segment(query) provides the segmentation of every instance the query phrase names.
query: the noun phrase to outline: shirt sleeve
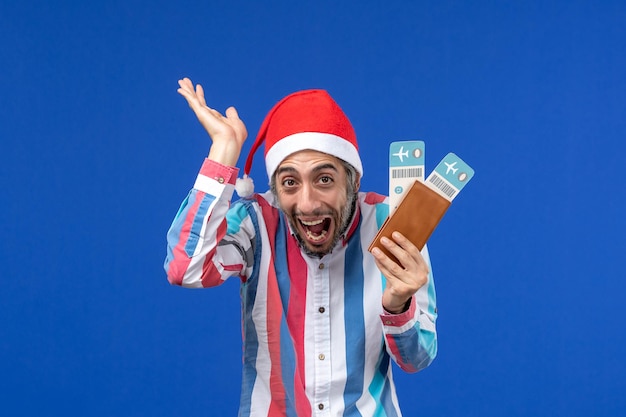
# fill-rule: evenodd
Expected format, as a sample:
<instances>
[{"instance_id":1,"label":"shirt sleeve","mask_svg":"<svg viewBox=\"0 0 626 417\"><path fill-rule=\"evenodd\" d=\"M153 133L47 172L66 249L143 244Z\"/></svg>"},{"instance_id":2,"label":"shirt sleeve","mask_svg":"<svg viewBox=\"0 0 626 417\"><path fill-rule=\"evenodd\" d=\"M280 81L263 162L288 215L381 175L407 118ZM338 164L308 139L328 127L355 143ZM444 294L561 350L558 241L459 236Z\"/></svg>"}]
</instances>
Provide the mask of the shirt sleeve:
<instances>
[{"instance_id":1,"label":"shirt sleeve","mask_svg":"<svg viewBox=\"0 0 626 417\"><path fill-rule=\"evenodd\" d=\"M387 351L400 368L407 372L417 372L427 367L435 358L437 351L437 339L435 322L437 316L435 290L432 268L430 268L428 283L418 290L416 294L412 297L409 309L401 314L390 314L386 312L381 315ZM422 251L422 255L430 267L430 260L426 246Z\"/></svg>"},{"instance_id":2,"label":"shirt sleeve","mask_svg":"<svg viewBox=\"0 0 626 417\"><path fill-rule=\"evenodd\" d=\"M167 255L164 266L170 283L187 287L207 287L219 285L232 275L240 275L244 269L244 260L235 245L219 245L228 231L227 216L238 172L238 168L227 166L205 159L194 185L183 202L171 225L167 235ZM223 262L226 257L229 262Z\"/></svg>"}]
</instances>

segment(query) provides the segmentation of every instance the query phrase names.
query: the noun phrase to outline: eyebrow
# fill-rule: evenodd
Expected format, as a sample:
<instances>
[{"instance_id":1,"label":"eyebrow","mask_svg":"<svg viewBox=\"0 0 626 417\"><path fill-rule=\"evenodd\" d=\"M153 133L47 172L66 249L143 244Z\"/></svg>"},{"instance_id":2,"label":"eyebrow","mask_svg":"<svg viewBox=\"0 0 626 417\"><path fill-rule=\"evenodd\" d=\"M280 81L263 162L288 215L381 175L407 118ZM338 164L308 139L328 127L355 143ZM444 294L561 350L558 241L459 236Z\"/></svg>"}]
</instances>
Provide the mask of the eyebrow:
<instances>
[{"instance_id":1,"label":"eyebrow","mask_svg":"<svg viewBox=\"0 0 626 417\"><path fill-rule=\"evenodd\" d=\"M285 167L281 166L276 170L275 175L276 176L280 175L286 172L297 173L297 171L295 168L291 167Z\"/></svg>"},{"instance_id":2,"label":"eyebrow","mask_svg":"<svg viewBox=\"0 0 626 417\"><path fill-rule=\"evenodd\" d=\"M324 170L329 169L338 172L337 168L334 164L330 163L325 163L314 167L311 171L314 174ZM276 171L276 175L280 175L286 172L291 173L299 173L294 167L288 166L280 166Z\"/></svg>"},{"instance_id":3,"label":"eyebrow","mask_svg":"<svg viewBox=\"0 0 626 417\"><path fill-rule=\"evenodd\" d=\"M315 173L328 169L338 172L338 171L337 167L333 164L329 163L325 163L317 166L312 169L312 172Z\"/></svg>"}]
</instances>

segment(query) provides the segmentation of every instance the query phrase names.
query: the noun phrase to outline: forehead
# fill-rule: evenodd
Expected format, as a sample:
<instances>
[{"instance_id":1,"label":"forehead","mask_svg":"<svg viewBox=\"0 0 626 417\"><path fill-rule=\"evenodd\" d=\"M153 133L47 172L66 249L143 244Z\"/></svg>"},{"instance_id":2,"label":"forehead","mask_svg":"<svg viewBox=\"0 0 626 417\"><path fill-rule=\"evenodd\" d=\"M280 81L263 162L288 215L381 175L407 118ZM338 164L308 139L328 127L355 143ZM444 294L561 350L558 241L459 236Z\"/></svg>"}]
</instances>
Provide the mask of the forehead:
<instances>
[{"instance_id":1,"label":"forehead","mask_svg":"<svg viewBox=\"0 0 626 417\"><path fill-rule=\"evenodd\" d=\"M326 168L335 170L338 172L343 172L342 165L343 165L340 159L329 154L312 150L303 150L292 154L287 157L281 162L276 170L277 174L287 171L307 172L313 170L317 170Z\"/></svg>"}]
</instances>

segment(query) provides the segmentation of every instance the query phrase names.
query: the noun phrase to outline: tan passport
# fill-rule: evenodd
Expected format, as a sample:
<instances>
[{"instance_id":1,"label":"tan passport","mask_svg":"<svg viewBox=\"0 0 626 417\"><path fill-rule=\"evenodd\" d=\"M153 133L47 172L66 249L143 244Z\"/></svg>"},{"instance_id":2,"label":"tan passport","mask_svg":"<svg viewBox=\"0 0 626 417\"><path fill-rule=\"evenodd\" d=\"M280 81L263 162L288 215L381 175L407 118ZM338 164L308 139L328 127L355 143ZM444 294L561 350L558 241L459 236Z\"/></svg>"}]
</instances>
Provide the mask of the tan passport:
<instances>
[{"instance_id":1,"label":"tan passport","mask_svg":"<svg viewBox=\"0 0 626 417\"><path fill-rule=\"evenodd\" d=\"M416 180L409 190L405 194L396 209L386 220L373 240L368 249L371 253L373 248L377 247L398 264L401 263L379 242L383 236L391 239L391 235L395 230L401 233L407 238L421 251L449 207L451 202L420 181Z\"/></svg>"}]
</instances>

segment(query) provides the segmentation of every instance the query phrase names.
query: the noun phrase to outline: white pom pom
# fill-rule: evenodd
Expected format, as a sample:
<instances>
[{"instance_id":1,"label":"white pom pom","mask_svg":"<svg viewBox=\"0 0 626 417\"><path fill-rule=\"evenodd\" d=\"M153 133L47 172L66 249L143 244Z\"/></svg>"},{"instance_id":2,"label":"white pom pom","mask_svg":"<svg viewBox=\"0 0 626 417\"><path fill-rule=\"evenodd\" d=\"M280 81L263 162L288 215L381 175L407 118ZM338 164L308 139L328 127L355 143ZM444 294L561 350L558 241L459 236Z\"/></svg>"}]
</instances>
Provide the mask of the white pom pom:
<instances>
[{"instance_id":1,"label":"white pom pom","mask_svg":"<svg viewBox=\"0 0 626 417\"><path fill-rule=\"evenodd\" d=\"M254 184L252 179L248 175L243 175L245 177L236 179L235 189L237 193L240 197L244 198L248 197L252 195L254 191Z\"/></svg>"}]
</instances>

